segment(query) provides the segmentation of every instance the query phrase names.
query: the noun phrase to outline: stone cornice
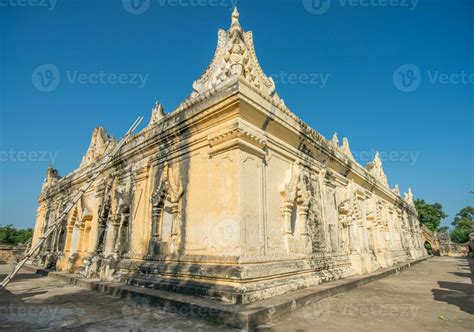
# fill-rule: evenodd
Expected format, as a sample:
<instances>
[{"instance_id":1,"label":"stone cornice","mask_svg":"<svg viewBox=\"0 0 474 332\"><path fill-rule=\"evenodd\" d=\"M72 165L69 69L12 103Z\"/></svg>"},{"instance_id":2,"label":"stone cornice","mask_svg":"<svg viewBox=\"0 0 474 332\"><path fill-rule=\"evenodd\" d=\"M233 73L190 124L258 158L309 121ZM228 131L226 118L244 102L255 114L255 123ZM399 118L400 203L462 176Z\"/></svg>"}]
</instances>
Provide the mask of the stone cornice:
<instances>
[{"instance_id":1,"label":"stone cornice","mask_svg":"<svg viewBox=\"0 0 474 332\"><path fill-rule=\"evenodd\" d=\"M163 139L171 141L180 139L180 135L186 127L191 128L197 121L201 121L210 116L229 103L246 101L257 110L271 116L273 121L276 121L315 147L332 161L344 167L345 171L341 174L337 171L338 179L351 177L355 177L369 186L371 192L378 192L388 200L395 202L406 210L411 210L411 207L385 185L369 173L369 171L342 153L338 147L311 128L285 107L275 102L270 97L261 95L258 90L239 77L234 77L202 95L189 98L182 103L177 109L167 115L153 126L148 127L129 139L117 159L117 163L123 160L130 158L139 151L145 151ZM245 145L249 144L260 150L266 145L268 134L255 129L249 130L249 126L243 128L243 121L237 122L235 127L226 132L217 133L208 137L208 142L211 147L215 147L223 142L233 139L237 139ZM86 167L79 168L57 182L53 190L48 190L46 196L56 195L63 189L83 181L88 173L93 171L97 164L97 162ZM344 185L345 180L339 180L340 184ZM115 163L111 168L117 167ZM44 199L44 194L39 199Z\"/></svg>"}]
</instances>

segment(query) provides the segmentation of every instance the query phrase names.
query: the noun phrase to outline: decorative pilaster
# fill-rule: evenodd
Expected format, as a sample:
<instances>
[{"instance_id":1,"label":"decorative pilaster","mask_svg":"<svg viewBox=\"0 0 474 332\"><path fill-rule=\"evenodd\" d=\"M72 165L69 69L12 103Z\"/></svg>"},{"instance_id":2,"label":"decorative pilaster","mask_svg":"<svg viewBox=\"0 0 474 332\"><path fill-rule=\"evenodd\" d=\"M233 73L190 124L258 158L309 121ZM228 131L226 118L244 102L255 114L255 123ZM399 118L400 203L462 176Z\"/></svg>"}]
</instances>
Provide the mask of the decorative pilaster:
<instances>
[{"instance_id":1,"label":"decorative pilaster","mask_svg":"<svg viewBox=\"0 0 474 332\"><path fill-rule=\"evenodd\" d=\"M107 232L106 236L104 252L105 256L107 256L111 254L115 254L115 246L117 239L118 229L120 225L119 215L114 214L109 221L107 228Z\"/></svg>"}]
</instances>

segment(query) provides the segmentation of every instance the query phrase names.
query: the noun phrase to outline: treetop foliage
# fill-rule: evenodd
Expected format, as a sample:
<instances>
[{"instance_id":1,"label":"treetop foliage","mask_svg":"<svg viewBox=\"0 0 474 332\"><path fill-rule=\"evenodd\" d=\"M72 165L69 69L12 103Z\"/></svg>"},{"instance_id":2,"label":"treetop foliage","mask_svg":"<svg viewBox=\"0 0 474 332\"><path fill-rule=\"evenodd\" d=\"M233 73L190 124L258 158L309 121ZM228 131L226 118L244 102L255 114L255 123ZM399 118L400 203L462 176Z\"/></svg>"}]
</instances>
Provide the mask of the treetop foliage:
<instances>
[{"instance_id":1,"label":"treetop foliage","mask_svg":"<svg viewBox=\"0 0 474 332\"><path fill-rule=\"evenodd\" d=\"M419 216L420 223L424 225L432 231L440 231L439 227L441 220L449 216L443 211L443 206L439 203L430 204L425 202L423 199L415 199L414 203Z\"/></svg>"},{"instance_id":2,"label":"treetop foliage","mask_svg":"<svg viewBox=\"0 0 474 332\"><path fill-rule=\"evenodd\" d=\"M33 229L30 228L26 229L17 229L11 225L5 226L0 226L0 245L13 245L24 244L32 237L33 233Z\"/></svg>"},{"instance_id":3,"label":"treetop foliage","mask_svg":"<svg viewBox=\"0 0 474 332\"><path fill-rule=\"evenodd\" d=\"M453 222L451 224L455 227L451 233L451 241L459 243L464 243L468 241L470 232L473 231L474 223L474 206L467 206L459 211L454 218Z\"/></svg>"}]
</instances>

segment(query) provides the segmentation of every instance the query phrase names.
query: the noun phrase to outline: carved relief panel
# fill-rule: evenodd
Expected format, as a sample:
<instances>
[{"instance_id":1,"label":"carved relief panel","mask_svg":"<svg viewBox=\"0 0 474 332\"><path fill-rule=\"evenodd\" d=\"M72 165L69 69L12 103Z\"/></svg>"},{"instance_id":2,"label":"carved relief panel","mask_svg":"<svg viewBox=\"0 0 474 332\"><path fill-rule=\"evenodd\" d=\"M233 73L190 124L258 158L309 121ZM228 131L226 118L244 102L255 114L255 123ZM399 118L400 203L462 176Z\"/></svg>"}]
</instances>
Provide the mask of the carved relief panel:
<instances>
[{"instance_id":1,"label":"carved relief panel","mask_svg":"<svg viewBox=\"0 0 474 332\"><path fill-rule=\"evenodd\" d=\"M151 240L149 250L149 255L153 257L158 254L175 252L180 239L181 229L181 201L184 191L181 175L179 173L179 165L170 165L166 161L159 170L155 182L155 188L151 198L152 210Z\"/></svg>"}]
</instances>

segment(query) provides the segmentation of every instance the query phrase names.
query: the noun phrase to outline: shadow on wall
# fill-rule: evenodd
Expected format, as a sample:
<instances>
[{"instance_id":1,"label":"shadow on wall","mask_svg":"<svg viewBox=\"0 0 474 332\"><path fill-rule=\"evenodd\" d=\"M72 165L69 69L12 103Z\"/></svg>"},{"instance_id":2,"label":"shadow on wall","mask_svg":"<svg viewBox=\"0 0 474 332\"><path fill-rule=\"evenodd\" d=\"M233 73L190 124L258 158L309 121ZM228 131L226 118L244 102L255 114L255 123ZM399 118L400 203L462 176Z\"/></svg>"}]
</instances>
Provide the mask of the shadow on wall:
<instances>
[{"instance_id":1,"label":"shadow on wall","mask_svg":"<svg viewBox=\"0 0 474 332\"><path fill-rule=\"evenodd\" d=\"M464 277L471 277L470 283L453 282L443 281L438 282L439 287L444 289L432 289L433 296L436 301L445 302L449 304L456 305L459 309L472 315L474 314L474 275L473 277L474 269L474 258L470 257L457 258L461 263L459 265L462 272L454 272L453 274Z\"/></svg>"}]
</instances>

